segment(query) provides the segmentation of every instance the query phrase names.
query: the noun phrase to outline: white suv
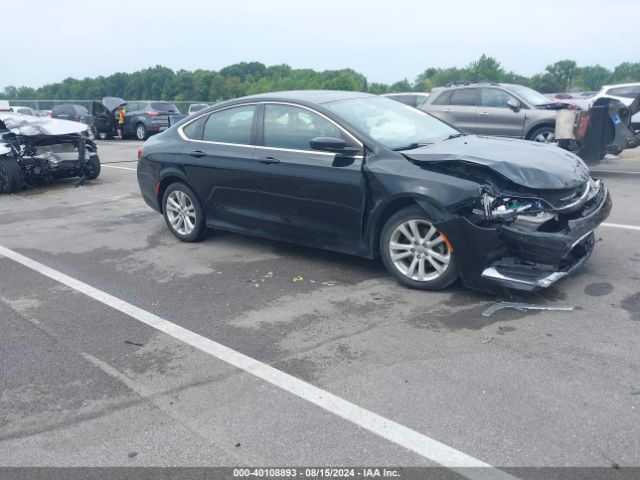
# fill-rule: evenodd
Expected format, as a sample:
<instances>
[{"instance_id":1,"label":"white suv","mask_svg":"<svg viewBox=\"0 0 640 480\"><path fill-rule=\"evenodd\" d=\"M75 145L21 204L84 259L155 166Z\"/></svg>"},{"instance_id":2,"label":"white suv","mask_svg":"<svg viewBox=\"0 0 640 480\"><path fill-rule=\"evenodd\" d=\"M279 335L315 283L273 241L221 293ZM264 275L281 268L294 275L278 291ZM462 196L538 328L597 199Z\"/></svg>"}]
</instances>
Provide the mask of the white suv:
<instances>
[{"instance_id":1,"label":"white suv","mask_svg":"<svg viewBox=\"0 0 640 480\"><path fill-rule=\"evenodd\" d=\"M627 84L609 85L603 86L597 94L590 99L592 103L599 98L604 97L613 98L623 103L624 105L629 106L640 92L640 83L625 83ZM640 111L632 117L632 124L636 129L640 129Z\"/></svg>"}]
</instances>

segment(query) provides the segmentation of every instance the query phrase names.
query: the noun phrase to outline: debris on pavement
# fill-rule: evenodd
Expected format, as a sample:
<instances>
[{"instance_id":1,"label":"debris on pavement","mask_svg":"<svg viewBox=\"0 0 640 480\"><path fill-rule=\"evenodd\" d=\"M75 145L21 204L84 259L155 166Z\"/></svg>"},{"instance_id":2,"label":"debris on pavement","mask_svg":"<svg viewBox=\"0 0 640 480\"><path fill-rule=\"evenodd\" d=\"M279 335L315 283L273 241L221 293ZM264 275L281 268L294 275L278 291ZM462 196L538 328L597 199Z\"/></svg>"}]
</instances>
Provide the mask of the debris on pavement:
<instances>
[{"instance_id":1,"label":"debris on pavement","mask_svg":"<svg viewBox=\"0 0 640 480\"><path fill-rule=\"evenodd\" d=\"M296 276L295 275L292 279L292 282L300 282L304 280L304 277L300 275Z\"/></svg>"},{"instance_id":2,"label":"debris on pavement","mask_svg":"<svg viewBox=\"0 0 640 480\"><path fill-rule=\"evenodd\" d=\"M534 310L564 311L570 311L574 310L574 306L548 306L532 304L511 302L499 302L482 312L482 316L486 317L490 316L497 311L502 309L511 308L516 309L521 311Z\"/></svg>"},{"instance_id":3,"label":"debris on pavement","mask_svg":"<svg viewBox=\"0 0 640 480\"><path fill-rule=\"evenodd\" d=\"M144 344L136 342L129 340L124 340L123 343L135 346L142 347L144 346Z\"/></svg>"}]
</instances>

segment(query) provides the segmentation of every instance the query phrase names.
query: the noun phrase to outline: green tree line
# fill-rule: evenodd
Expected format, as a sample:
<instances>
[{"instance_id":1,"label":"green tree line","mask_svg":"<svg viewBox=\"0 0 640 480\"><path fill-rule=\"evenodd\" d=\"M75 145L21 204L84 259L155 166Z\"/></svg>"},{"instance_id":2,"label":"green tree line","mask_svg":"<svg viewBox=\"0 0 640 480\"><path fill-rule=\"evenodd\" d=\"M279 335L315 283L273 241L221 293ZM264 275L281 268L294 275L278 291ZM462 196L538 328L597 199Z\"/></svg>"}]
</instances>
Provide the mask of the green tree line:
<instances>
[{"instance_id":1,"label":"green tree line","mask_svg":"<svg viewBox=\"0 0 640 480\"><path fill-rule=\"evenodd\" d=\"M516 83L529 86L544 93L567 91L596 90L606 83L640 82L640 63L623 62L612 70L598 65L579 67L574 60L561 60L547 66L544 72L528 77L505 70L497 59L483 55L463 68L428 68L412 82L406 79L391 84L369 83L365 76L351 69L316 71L312 69L294 69L287 65L266 66L259 62L243 62L225 67L219 71L207 70L173 70L159 65L131 73L116 73L112 75L80 79L68 78L58 83L48 84L38 88L7 86L1 94L0 98L11 100L69 100L90 100L110 96L116 96L131 100L142 99L218 101L253 94L272 91L302 89L321 89L367 91L376 94L405 91L429 91L433 88L457 81L495 81Z\"/></svg>"}]
</instances>

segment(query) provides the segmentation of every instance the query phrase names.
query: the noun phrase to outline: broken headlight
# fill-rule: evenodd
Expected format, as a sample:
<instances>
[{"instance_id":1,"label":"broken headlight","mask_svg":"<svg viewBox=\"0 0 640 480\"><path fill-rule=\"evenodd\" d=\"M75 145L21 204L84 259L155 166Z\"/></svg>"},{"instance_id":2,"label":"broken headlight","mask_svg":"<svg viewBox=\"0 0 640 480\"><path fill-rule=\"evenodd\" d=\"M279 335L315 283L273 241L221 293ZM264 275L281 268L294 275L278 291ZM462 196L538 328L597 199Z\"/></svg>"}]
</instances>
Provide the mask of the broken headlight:
<instances>
[{"instance_id":1,"label":"broken headlight","mask_svg":"<svg viewBox=\"0 0 640 480\"><path fill-rule=\"evenodd\" d=\"M484 192L473 210L473 214L483 214L486 220L494 220L513 221L521 214L534 215L543 212L543 204L541 200L527 198L494 196L486 192Z\"/></svg>"}]
</instances>

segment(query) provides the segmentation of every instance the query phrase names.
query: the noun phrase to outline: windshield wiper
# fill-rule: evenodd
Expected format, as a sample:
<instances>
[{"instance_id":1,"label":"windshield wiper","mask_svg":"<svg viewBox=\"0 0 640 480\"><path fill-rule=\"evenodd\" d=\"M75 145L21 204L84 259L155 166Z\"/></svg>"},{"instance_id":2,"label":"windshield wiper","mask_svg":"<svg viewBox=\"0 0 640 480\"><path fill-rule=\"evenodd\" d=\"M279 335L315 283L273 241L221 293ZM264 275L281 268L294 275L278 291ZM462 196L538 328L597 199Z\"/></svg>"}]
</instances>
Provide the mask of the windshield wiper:
<instances>
[{"instance_id":1,"label":"windshield wiper","mask_svg":"<svg viewBox=\"0 0 640 480\"><path fill-rule=\"evenodd\" d=\"M455 133L457 134L452 134L450 135L446 138L443 140L448 140L452 139L457 138L468 135L469 134L463 133Z\"/></svg>"},{"instance_id":2,"label":"windshield wiper","mask_svg":"<svg viewBox=\"0 0 640 480\"><path fill-rule=\"evenodd\" d=\"M405 146L394 148L391 150L396 151L411 150L413 149L420 148L420 147L432 144L431 142L415 142Z\"/></svg>"}]
</instances>

